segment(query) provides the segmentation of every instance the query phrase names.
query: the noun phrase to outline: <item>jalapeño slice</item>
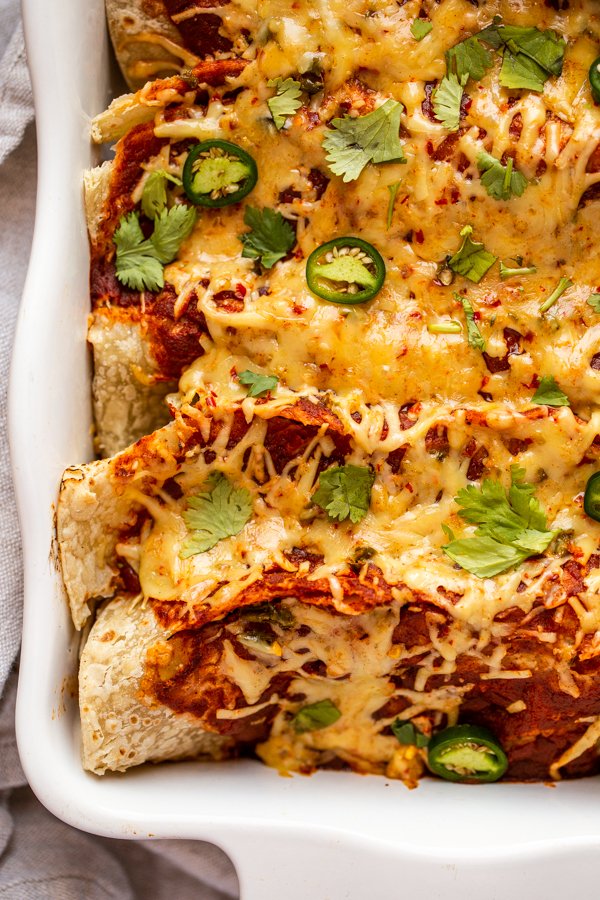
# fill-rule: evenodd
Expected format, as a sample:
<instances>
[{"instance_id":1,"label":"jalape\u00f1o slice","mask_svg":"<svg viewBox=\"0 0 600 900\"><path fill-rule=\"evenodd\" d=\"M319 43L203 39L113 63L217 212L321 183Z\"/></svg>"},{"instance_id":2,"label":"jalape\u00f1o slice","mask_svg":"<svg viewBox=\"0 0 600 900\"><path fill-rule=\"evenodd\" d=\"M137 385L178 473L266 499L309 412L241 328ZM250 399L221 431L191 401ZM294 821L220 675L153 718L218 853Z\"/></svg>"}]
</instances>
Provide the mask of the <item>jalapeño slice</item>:
<instances>
[{"instance_id":1,"label":"jalape\u00f1o slice","mask_svg":"<svg viewBox=\"0 0 600 900\"><path fill-rule=\"evenodd\" d=\"M356 237L340 237L323 244L313 251L307 260L306 277L310 290L320 298L338 304L360 304L372 299L379 291L384 283L386 272L384 261L379 252L370 244Z\"/></svg>"},{"instance_id":2,"label":"jalape\u00f1o slice","mask_svg":"<svg viewBox=\"0 0 600 900\"><path fill-rule=\"evenodd\" d=\"M593 99L596 104L600 104L600 57L597 57L591 65L589 71L589 80Z\"/></svg>"},{"instance_id":3,"label":"jalape\u00f1o slice","mask_svg":"<svg viewBox=\"0 0 600 900\"><path fill-rule=\"evenodd\" d=\"M594 520L600 522L600 472L595 472L589 479L586 485L583 504L585 513Z\"/></svg>"},{"instance_id":4,"label":"jalape\u00f1o slice","mask_svg":"<svg viewBox=\"0 0 600 900\"><path fill-rule=\"evenodd\" d=\"M193 204L213 208L219 208L239 202L250 193L256 184L258 177L257 167L253 158L242 148L228 141L214 139L198 143L190 150L183 169L183 187L188 198Z\"/></svg>"},{"instance_id":5,"label":"jalape\u00f1o slice","mask_svg":"<svg viewBox=\"0 0 600 900\"><path fill-rule=\"evenodd\" d=\"M492 733L486 728L467 725L460 725L447 728L433 736L430 740L428 750L428 765L431 772L447 780L455 782L474 783L493 782L502 777L508 766L507 757Z\"/></svg>"}]
</instances>

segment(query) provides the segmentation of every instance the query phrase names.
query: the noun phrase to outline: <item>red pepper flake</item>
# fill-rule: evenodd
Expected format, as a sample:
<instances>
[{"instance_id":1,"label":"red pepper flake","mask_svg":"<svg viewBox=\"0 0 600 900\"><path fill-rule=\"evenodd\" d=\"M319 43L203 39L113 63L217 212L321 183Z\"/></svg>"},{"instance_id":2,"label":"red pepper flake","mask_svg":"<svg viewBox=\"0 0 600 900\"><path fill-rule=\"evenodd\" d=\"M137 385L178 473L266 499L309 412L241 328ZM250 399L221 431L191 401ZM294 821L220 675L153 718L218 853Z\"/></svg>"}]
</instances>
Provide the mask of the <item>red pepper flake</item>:
<instances>
[{"instance_id":1,"label":"red pepper flake","mask_svg":"<svg viewBox=\"0 0 600 900\"><path fill-rule=\"evenodd\" d=\"M435 150L432 140L428 140L426 144L426 148L427 152L430 157L433 157Z\"/></svg>"},{"instance_id":2,"label":"red pepper flake","mask_svg":"<svg viewBox=\"0 0 600 900\"><path fill-rule=\"evenodd\" d=\"M460 198L460 192L457 188L453 188L451 192L451 202L454 204L458 202Z\"/></svg>"},{"instance_id":3,"label":"red pepper flake","mask_svg":"<svg viewBox=\"0 0 600 900\"><path fill-rule=\"evenodd\" d=\"M445 198L442 198L435 200L435 205L440 206L444 206L448 204L448 200Z\"/></svg>"},{"instance_id":4,"label":"red pepper flake","mask_svg":"<svg viewBox=\"0 0 600 900\"><path fill-rule=\"evenodd\" d=\"M243 298L246 294L247 293L247 289L243 284L239 283L236 286L236 291L237 295Z\"/></svg>"},{"instance_id":5,"label":"red pepper flake","mask_svg":"<svg viewBox=\"0 0 600 900\"><path fill-rule=\"evenodd\" d=\"M410 483L406 483L405 487L410 493L414 493L414 490L411 484Z\"/></svg>"},{"instance_id":6,"label":"red pepper flake","mask_svg":"<svg viewBox=\"0 0 600 900\"><path fill-rule=\"evenodd\" d=\"M415 240L418 244L422 244L424 241L424 234L422 230L419 230L414 233Z\"/></svg>"}]
</instances>

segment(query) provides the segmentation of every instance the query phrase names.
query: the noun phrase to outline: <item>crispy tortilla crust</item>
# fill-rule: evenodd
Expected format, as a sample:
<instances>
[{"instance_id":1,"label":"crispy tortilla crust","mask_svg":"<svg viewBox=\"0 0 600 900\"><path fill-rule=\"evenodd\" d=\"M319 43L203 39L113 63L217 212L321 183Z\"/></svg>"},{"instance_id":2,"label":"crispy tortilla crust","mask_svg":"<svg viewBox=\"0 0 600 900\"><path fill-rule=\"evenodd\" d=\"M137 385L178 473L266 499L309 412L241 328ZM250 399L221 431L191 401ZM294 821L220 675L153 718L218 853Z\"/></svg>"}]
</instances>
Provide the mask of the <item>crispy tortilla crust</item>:
<instances>
[{"instance_id":1,"label":"crispy tortilla crust","mask_svg":"<svg viewBox=\"0 0 600 900\"><path fill-rule=\"evenodd\" d=\"M221 18L211 12L201 12L194 16L178 18L189 9L214 8L225 4L211 0L105 0L110 33L118 60L128 85L134 90L143 85L149 79L179 72L183 66L191 67L201 59L230 52L232 45L230 40L220 33ZM175 24L173 16L180 23Z\"/></svg>"},{"instance_id":2,"label":"crispy tortilla crust","mask_svg":"<svg viewBox=\"0 0 600 900\"><path fill-rule=\"evenodd\" d=\"M219 760L231 755L234 746L231 738L203 731L196 718L188 714L177 714L142 694L139 689L143 677L146 655L163 633L150 609L134 608L128 599L117 599L101 610L85 644L80 663L79 690L82 731L82 752L84 768L102 775L106 770L121 771L144 762L199 757Z\"/></svg>"},{"instance_id":3,"label":"crispy tortilla crust","mask_svg":"<svg viewBox=\"0 0 600 900\"><path fill-rule=\"evenodd\" d=\"M151 352L151 346L145 338L146 328L137 311L106 309L99 309L92 315L88 335L94 358L94 371L92 387L96 430L96 450L101 457L112 456L125 447L166 424L171 417L164 396L177 388L176 380L169 381L157 374L157 364Z\"/></svg>"}]
</instances>

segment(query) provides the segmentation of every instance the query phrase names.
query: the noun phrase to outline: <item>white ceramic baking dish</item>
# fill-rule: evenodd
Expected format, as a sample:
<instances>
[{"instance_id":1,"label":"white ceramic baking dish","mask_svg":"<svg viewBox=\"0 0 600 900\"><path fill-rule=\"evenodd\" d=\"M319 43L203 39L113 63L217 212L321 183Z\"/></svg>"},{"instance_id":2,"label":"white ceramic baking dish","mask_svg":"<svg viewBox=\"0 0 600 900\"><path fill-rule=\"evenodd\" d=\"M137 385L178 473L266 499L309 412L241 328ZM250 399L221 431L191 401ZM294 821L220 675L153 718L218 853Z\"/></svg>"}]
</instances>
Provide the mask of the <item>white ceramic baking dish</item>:
<instances>
[{"instance_id":1,"label":"white ceramic baking dish","mask_svg":"<svg viewBox=\"0 0 600 900\"><path fill-rule=\"evenodd\" d=\"M85 335L88 306L88 251L82 206L81 173L94 160L88 137L90 117L104 106L109 96L109 53L101 0L23 0L25 25L35 93L39 147L39 185L35 237L14 352L10 404L12 454L25 551L25 616L17 717L18 742L24 769L38 798L58 817L83 830L123 838L193 838L211 840L229 853L238 870L243 900L375 900L406 896L418 900L553 900L576 890L581 898L595 897L600 865L600 778L549 786L539 785L463 786L425 780L416 791L382 778L323 772L311 777L282 778L271 770L248 761L216 765L189 763L167 764L100 778L84 773L80 765L77 705L74 690L78 643L69 622L53 545L53 512L61 473L66 466L90 458L90 387Z\"/></svg>"}]
</instances>

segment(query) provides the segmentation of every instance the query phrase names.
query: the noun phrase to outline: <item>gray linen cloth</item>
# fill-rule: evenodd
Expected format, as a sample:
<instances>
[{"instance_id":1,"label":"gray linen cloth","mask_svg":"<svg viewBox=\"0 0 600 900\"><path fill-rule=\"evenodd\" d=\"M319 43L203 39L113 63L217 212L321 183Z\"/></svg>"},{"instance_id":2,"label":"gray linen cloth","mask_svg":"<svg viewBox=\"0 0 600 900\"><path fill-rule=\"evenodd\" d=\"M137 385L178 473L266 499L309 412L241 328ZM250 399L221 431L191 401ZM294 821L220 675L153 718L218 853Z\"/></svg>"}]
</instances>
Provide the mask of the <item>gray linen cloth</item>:
<instances>
[{"instance_id":1,"label":"gray linen cloth","mask_svg":"<svg viewBox=\"0 0 600 900\"><path fill-rule=\"evenodd\" d=\"M0 539L0 900L132 900L138 898L153 900L226 900L239 896L234 868L223 852L210 844L188 841L127 842L93 837L61 823L41 806L27 786L18 758L14 736L15 664L20 641L22 594L22 574L20 540L11 480L6 433L6 392L14 326L28 261L34 219L36 156L33 109L17 0L0 0L0 270L3 274L0 289L0 483L1 506Z\"/></svg>"}]
</instances>

